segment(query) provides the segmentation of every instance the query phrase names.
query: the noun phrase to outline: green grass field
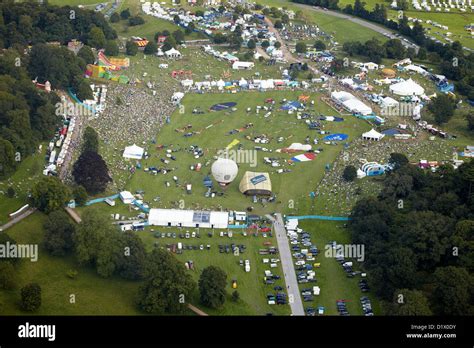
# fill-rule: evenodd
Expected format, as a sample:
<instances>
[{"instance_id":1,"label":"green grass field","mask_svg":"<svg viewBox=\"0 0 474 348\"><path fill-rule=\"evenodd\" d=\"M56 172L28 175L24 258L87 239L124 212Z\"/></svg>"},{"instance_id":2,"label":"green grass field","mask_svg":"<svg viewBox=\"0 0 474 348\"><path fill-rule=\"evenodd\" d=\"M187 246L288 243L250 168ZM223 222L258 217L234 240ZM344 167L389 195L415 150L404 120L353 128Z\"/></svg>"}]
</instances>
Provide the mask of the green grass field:
<instances>
[{"instance_id":1,"label":"green grass field","mask_svg":"<svg viewBox=\"0 0 474 348\"><path fill-rule=\"evenodd\" d=\"M42 226L46 216L40 213L36 213L10 229L6 232L20 244L40 244L38 262L32 262L28 260L21 260L17 268L19 279L17 288L10 291L0 290L0 313L7 315L23 315L27 314L19 309L18 303L20 299L19 291L21 287L31 282L37 282L42 288L42 306L34 315L136 315L140 313L134 304L134 299L139 283L126 281L115 277L106 279L99 277L92 268L80 267L72 256L64 258L51 257L41 246L44 232ZM77 279L69 279L66 274L70 270L78 271ZM76 299L76 304L70 304L70 297L73 293Z\"/></svg>"},{"instance_id":2,"label":"green grass field","mask_svg":"<svg viewBox=\"0 0 474 348\"><path fill-rule=\"evenodd\" d=\"M307 135L312 138L323 138L306 126L303 120L297 120L295 114L290 115L283 111L274 111L270 117L264 118L263 110L258 116L255 112L256 105L265 105L264 100L273 97L278 104L282 99L295 100L305 92L275 92L262 93L255 92L232 94L188 94L184 100L184 114L180 114L179 109L172 115L170 124L166 124L157 136L156 145L150 143L150 139L143 139L147 142L146 149L150 155L149 159L141 161L142 169L137 171L125 185L129 191L145 190L145 200L153 207L172 207L174 202L182 200L187 208L199 208L218 209L222 207L230 209L244 209L252 204L251 199L246 197L239 192L238 185L246 170L270 172L273 190L276 194L278 202L263 206L259 204L254 205L255 213L266 213L275 211L298 212L298 202L308 196L312 185L316 185L322 177L326 163L331 163L342 148L342 144L330 145L320 144L315 147L324 149L314 161L292 164L284 163L293 155L274 152L278 149L289 146L293 142L304 142ZM264 134L271 139L270 143L262 145L273 152L257 151L256 167L252 167L252 163L240 163L239 173L233 183L227 187L223 197L207 198L203 196L206 190L201 181L210 171L210 166L218 150L222 150L235 139L239 141L245 150L253 150L255 143L244 136L255 136ZM371 128L367 123L352 117L346 117L344 122L325 123L325 130L332 133L341 132L349 135L349 141ZM165 149L157 149L157 145L165 145L170 149L177 149L175 160L165 167L176 169L166 174L153 175L149 172L145 172L143 168L154 166L164 168L159 159L165 158ZM308 112L315 114L334 115L335 111L322 102L319 95L311 94L316 103L314 109L309 108ZM237 111L232 113L207 111L213 104L232 101L237 103ZM263 157L275 157L281 159L282 168L291 169L290 173L277 174L275 168L263 163ZM185 151L191 145L198 145L206 152L203 157L196 159L189 153ZM103 147L106 160L110 163L117 161L118 151ZM201 132L191 137L184 137L183 133L175 131L188 125L192 125L191 131ZM231 130L241 128L251 122L255 126L233 135L225 135ZM115 178L127 180L129 171L114 172ZM180 186L164 186L167 181L173 182L172 176L178 176ZM200 172L191 171L189 167L199 162L204 166ZM193 195L187 195L184 189L184 183L192 184ZM192 114L192 109L199 107L207 113L201 115ZM121 144L117 147L120 154L124 147L131 144ZM151 200L158 195L161 201L157 204ZM279 137L285 137L281 144L275 140ZM124 162L133 167L136 161ZM245 111L249 107L253 110L249 114ZM294 202L294 209L290 209L291 202Z\"/></svg>"},{"instance_id":3,"label":"green grass field","mask_svg":"<svg viewBox=\"0 0 474 348\"><path fill-rule=\"evenodd\" d=\"M425 22L429 19L438 23L449 27L449 30L453 35L449 37L454 41L459 40L465 47L474 48L474 40L463 27L472 23L473 13L468 11L464 13L458 10L453 9L449 12L441 12L436 12L433 6L430 12L415 10L411 5L408 10L403 12L405 16L420 19ZM377 4L384 4L387 9L388 17L396 21L398 17L398 11L390 8L391 1L371 0L364 0L366 9L372 9ZM423 27L430 28L429 34L434 36L443 41L443 35L439 34L435 34L436 30L442 33L446 33L447 31L437 28L423 22ZM354 0L340 0L338 4L340 8L344 8L348 4L354 5Z\"/></svg>"},{"instance_id":4,"label":"green grass field","mask_svg":"<svg viewBox=\"0 0 474 348\"><path fill-rule=\"evenodd\" d=\"M138 315L143 314L135 305L136 296L140 282L127 281L117 277L100 278L91 267L79 266L73 255L63 258L50 256L41 246L44 232L42 226L46 216L40 213L36 213L10 229L6 232L20 244L40 244L38 262L22 261L17 267L19 278L17 289L9 291L0 291L0 313L8 315L17 315L24 314L19 308L19 288L31 282L38 282L42 288L42 306L34 315ZM258 249L264 247L263 243L269 241L276 246L276 240L272 237L242 236L240 232L231 237L219 237L217 230L213 238L207 237L207 231L201 229L201 239L181 240L184 244L211 244L211 250L186 251L177 257L181 261L193 260L195 264L195 271L189 271L197 282L202 269L210 265L217 265L226 271L228 279L228 299L221 309L210 309L199 304L199 294L197 290L189 301L211 315L263 315L267 313L286 315L290 314L289 306L271 306L266 303L266 293L273 292L273 287L263 285L263 271L262 256L258 255ZM165 238L155 239L151 229L138 233L150 251L157 241L161 247L178 240ZM239 256L232 254L219 254L217 244L230 244L232 243L247 245L247 250ZM238 302L231 302L231 283L232 279L237 279L240 298ZM251 272L247 274L239 264L239 259L249 259L251 263ZM68 270L78 270L78 276L74 279L67 278ZM75 295L76 303L69 303L70 295ZM274 285L284 285L284 280L280 280ZM281 275L281 268L278 269L272 273ZM168 232L172 229L161 229Z\"/></svg>"},{"instance_id":5,"label":"green grass field","mask_svg":"<svg viewBox=\"0 0 474 348\"><path fill-rule=\"evenodd\" d=\"M9 178L0 182L0 225L4 224L8 218L8 214L13 212L25 204L26 202L27 195L33 183L42 176L42 171L43 167L46 162L45 158L46 152L46 144L43 144L43 148L41 153L36 153L26 157L21 160L15 173ZM15 190L16 194L14 198L8 198L5 194L9 186Z\"/></svg>"}]
</instances>

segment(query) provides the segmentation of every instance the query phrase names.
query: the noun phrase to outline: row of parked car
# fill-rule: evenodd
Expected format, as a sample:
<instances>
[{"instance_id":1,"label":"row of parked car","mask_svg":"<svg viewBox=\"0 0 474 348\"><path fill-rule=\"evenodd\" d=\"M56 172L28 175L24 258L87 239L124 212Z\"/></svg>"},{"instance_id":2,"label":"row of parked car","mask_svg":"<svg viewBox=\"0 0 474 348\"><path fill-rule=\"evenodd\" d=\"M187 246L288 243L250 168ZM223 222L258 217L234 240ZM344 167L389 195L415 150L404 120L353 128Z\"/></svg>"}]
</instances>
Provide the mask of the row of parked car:
<instances>
[{"instance_id":1,"label":"row of parked car","mask_svg":"<svg viewBox=\"0 0 474 348\"><path fill-rule=\"evenodd\" d=\"M287 304L287 301L286 294L281 292L277 292L276 294L267 294L267 301L269 305L275 305L273 304L283 305Z\"/></svg>"},{"instance_id":2,"label":"row of parked car","mask_svg":"<svg viewBox=\"0 0 474 348\"><path fill-rule=\"evenodd\" d=\"M364 296L360 298L360 300L362 307L365 316L373 316L374 314L372 310L371 303L370 299L368 297Z\"/></svg>"},{"instance_id":3,"label":"row of parked car","mask_svg":"<svg viewBox=\"0 0 474 348\"><path fill-rule=\"evenodd\" d=\"M312 243L310 234L301 229L297 229L296 233L290 234L290 243L294 252L292 256L296 259L295 263L295 267L298 283L316 283L315 272L312 268L319 267L319 263L314 265L310 263L314 261L319 252L316 246ZM308 296L304 301L310 301Z\"/></svg>"},{"instance_id":4,"label":"row of parked car","mask_svg":"<svg viewBox=\"0 0 474 348\"><path fill-rule=\"evenodd\" d=\"M242 244L237 245L233 243L229 245L223 245L219 244L218 246L219 250L219 253L234 253L234 254L238 252L240 255L240 253L244 253L246 249L246 246Z\"/></svg>"},{"instance_id":5,"label":"row of parked car","mask_svg":"<svg viewBox=\"0 0 474 348\"><path fill-rule=\"evenodd\" d=\"M276 280L278 280L282 278L278 275L274 275L270 270L265 270L264 272L264 276L263 281L264 279L264 284L268 285L275 284Z\"/></svg>"},{"instance_id":6,"label":"row of parked car","mask_svg":"<svg viewBox=\"0 0 474 348\"><path fill-rule=\"evenodd\" d=\"M171 238L175 239L178 237L181 239L200 238L200 234L199 233L194 231L192 232L187 231L186 233L181 233L177 234L174 232L166 232L168 233L162 232L158 232L154 233L154 237L157 238Z\"/></svg>"},{"instance_id":7,"label":"row of parked car","mask_svg":"<svg viewBox=\"0 0 474 348\"><path fill-rule=\"evenodd\" d=\"M345 300L337 300L336 303L337 309L340 315L343 316L348 316L350 315L347 309L346 303Z\"/></svg>"}]
</instances>

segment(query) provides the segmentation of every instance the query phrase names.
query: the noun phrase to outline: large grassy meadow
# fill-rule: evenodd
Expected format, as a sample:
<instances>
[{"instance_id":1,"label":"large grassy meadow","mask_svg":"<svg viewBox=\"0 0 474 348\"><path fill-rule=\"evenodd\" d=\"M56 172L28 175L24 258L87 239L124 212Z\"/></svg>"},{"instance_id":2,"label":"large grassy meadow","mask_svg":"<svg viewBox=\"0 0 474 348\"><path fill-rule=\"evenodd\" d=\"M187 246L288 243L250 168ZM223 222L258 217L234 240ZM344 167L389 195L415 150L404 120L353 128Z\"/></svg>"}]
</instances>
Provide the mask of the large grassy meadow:
<instances>
[{"instance_id":1,"label":"large grassy meadow","mask_svg":"<svg viewBox=\"0 0 474 348\"><path fill-rule=\"evenodd\" d=\"M296 113L290 115L285 111L274 110L267 119L263 110L257 115L254 108L258 105L265 106L265 99L272 98L276 101L275 110L280 107L279 103L282 99L297 100L298 96L307 93L299 91L292 92L280 91L262 93L258 92L243 92L235 94L217 93L204 95L188 94L183 101L184 111L182 115L179 108L171 117L171 123L165 124L156 137L156 144L151 143L151 139L144 139L150 158L140 161L141 167L131 177L125 187L132 192L139 190L145 191L143 199L153 207L174 207L174 202L183 201L186 208L229 209L243 210L250 206L254 206L255 212L260 214L276 211L291 213L305 213L298 210L298 201L307 198L310 192L323 176L326 164L331 163L343 147L343 144L327 145L322 142L314 147L324 150L313 161L290 164L288 160L294 155L275 152L278 149L287 147L296 142L304 143L307 135L311 140L324 137L314 130L310 130L303 120L297 120ZM204 177L210 173L210 169L218 150L222 150L234 140L240 141L243 150L253 151L255 146L267 147L268 152L256 151L256 162L248 161L239 164L239 171L235 180L225 189L223 197L205 198ZM240 180L247 170L270 173L273 191L276 195L276 202L265 205L252 203L251 199L240 193L238 188ZM371 128L368 123L348 115L343 122L323 122L325 131L332 133L344 133L349 135L348 142ZM335 115L335 111L329 108L321 99L319 94L310 93L310 99L315 100L315 107L307 107L307 112L316 115ZM225 102L237 102L236 111L208 111L211 105ZM106 158L114 160L127 144L118 147L118 152L109 148L102 149ZM204 150L204 156L197 159L187 150L191 145L197 145ZM245 137L253 137L265 134L271 141L267 144L257 144ZM274 168L263 162L264 157L278 158L282 167ZM143 170L148 167L174 169L165 174L159 173L155 175ZM164 165L160 159L166 159L166 149L172 150L176 160ZM250 122L254 126L229 136L228 131L242 128ZM202 168L199 172L190 170L190 166L201 162ZM130 175L128 170L123 170L115 175L127 179ZM185 184L192 184L192 195L185 193ZM192 114L193 108L200 108L205 114ZM292 172L277 174L276 170L282 168L287 169ZM138 161L128 161L128 166L136 166ZM197 132L189 138L183 135L188 132ZM174 183L173 176L178 177L178 186ZM191 126L183 133L176 131ZM283 137L283 141L278 144L277 137ZM152 200L157 197L161 197L158 202ZM220 189L215 185L215 190L220 193ZM166 182L171 183L168 188Z\"/></svg>"}]
</instances>

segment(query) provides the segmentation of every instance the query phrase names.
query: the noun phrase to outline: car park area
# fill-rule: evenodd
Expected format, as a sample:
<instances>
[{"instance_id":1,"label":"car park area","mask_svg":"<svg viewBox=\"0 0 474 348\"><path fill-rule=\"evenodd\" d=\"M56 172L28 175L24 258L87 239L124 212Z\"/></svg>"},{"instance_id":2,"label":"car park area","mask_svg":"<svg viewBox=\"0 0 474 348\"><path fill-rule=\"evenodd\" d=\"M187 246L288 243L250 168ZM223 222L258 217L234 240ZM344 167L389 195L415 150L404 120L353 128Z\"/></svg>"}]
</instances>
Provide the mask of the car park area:
<instances>
[{"instance_id":1,"label":"car park area","mask_svg":"<svg viewBox=\"0 0 474 348\"><path fill-rule=\"evenodd\" d=\"M339 315L343 316L362 315L369 316L376 315L379 308L378 302L370 291L370 277L358 268L359 264L356 260L342 257L339 255L335 257L325 257L326 245L332 246L342 243L349 243L350 239L347 231L341 222L309 220L300 220L297 228L288 236L291 246L294 265L298 280L298 284L306 315L312 316L319 315Z\"/></svg>"}]
</instances>

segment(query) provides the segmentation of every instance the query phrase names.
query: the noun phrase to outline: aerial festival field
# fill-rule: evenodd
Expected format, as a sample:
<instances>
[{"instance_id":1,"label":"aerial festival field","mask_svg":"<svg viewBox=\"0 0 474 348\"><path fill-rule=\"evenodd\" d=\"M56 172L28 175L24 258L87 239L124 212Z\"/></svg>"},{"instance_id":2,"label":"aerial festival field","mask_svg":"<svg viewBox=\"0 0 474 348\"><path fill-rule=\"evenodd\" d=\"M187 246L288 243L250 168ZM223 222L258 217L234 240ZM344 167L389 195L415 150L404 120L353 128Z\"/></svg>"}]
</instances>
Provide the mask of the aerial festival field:
<instances>
[{"instance_id":1,"label":"aerial festival field","mask_svg":"<svg viewBox=\"0 0 474 348\"><path fill-rule=\"evenodd\" d=\"M127 168L114 172L114 180L125 183L123 188L133 192L140 190L145 191L145 200L152 207L176 207L182 199L186 207L211 209L239 207L253 207L257 214L272 212L280 209L289 214L305 213L299 206L310 202L309 194L316 188L324 173L326 164L330 164L346 144L370 128L369 124L352 116L346 116L343 122L332 122L320 121L322 131L310 128L303 118L305 114L328 116L336 116L337 112L322 101L320 95L311 93L310 101L298 111L279 110L284 99L297 101L302 92L249 92L237 94L210 94L206 95L192 94L186 96L181 107L174 112L154 139L146 139L144 144L140 144L148 154L148 158L141 160L129 160L119 159L124 147L131 145L124 143L112 153L106 153L105 157L120 162L120 168ZM207 188L202 181L211 175L211 164L226 147L229 151L229 157L238 163L238 172L234 180L223 189L215 181L211 192L216 192L215 197L206 197ZM246 171L269 173L274 197L273 202L252 202L252 197L247 197L239 191L239 184ZM294 143L307 144L314 152L303 160L298 160L306 151L284 151ZM322 138L333 133L344 133L349 137L335 137L330 143ZM202 151L202 156L194 157L192 146ZM186 185L191 185L192 195L186 193ZM272 111L262 109L272 107L270 100L275 103ZM235 106L227 108L221 107L226 104ZM262 107L257 115L257 106ZM221 111L210 111L214 107Z\"/></svg>"}]
</instances>

